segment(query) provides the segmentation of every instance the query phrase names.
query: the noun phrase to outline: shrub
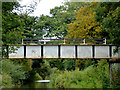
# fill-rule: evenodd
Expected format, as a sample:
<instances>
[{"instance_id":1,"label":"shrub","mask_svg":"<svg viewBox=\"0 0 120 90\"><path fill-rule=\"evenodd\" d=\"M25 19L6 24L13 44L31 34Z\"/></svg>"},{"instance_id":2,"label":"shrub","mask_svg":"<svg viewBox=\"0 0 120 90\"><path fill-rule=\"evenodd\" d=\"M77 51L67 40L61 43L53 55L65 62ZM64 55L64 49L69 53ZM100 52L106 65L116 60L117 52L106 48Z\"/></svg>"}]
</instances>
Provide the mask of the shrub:
<instances>
[{"instance_id":1,"label":"shrub","mask_svg":"<svg viewBox=\"0 0 120 90\"><path fill-rule=\"evenodd\" d=\"M37 72L34 76L33 80L43 80L41 76L40 76Z\"/></svg>"},{"instance_id":2,"label":"shrub","mask_svg":"<svg viewBox=\"0 0 120 90\"><path fill-rule=\"evenodd\" d=\"M63 59L48 59L49 62L51 67L52 68L56 67L60 70L64 70L64 66Z\"/></svg>"},{"instance_id":3,"label":"shrub","mask_svg":"<svg viewBox=\"0 0 120 90\"><path fill-rule=\"evenodd\" d=\"M7 79L7 75L9 77L10 76L12 80L12 84L13 82L14 84L18 82L18 81L26 78L25 75L25 71L21 68L23 67L17 64L14 64L13 62L8 59L6 60L2 60L2 69L3 75L5 73Z\"/></svg>"},{"instance_id":4,"label":"shrub","mask_svg":"<svg viewBox=\"0 0 120 90\"><path fill-rule=\"evenodd\" d=\"M12 81L12 77L6 73L3 72L2 75L4 77L0 78L2 79L2 88L12 88L14 85Z\"/></svg>"},{"instance_id":5,"label":"shrub","mask_svg":"<svg viewBox=\"0 0 120 90\"><path fill-rule=\"evenodd\" d=\"M18 60L15 59L10 60L15 64L17 64L22 65L23 69L27 72L32 70L32 60L30 59L16 59Z\"/></svg>"},{"instance_id":6,"label":"shrub","mask_svg":"<svg viewBox=\"0 0 120 90\"><path fill-rule=\"evenodd\" d=\"M105 88L109 87L109 70L108 66L109 68L107 61L105 60L101 60L99 61L97 66L92 65L83 70L79 71L80 70L70 71L66 71L63 73L59 73L57 76L56 74L52 76L56 76L53 78L51 78L51 81L49 86L57 88Z\"/></svg>"},{"instance_id":7,"label":"shrub","mask_svg":"<svg viewBox=\"0 0 120 90\"><path fill-rule=\"evenodd\" d=\"M79 59L77 60L76 61L76 67L80 69L78 70L82 70L89 66L93 64L95 64L95 60L89 59L82 59L84 60Z\"/></svg>"},{"instance_id":8,"label":"shrub","mask_svg":"<svg viewBox=\"0 0 120 90\"><path fill-rule=\"evenodd\" d=\"M77 60L73 59L68 60L70 59L67 59L63 60L63 63L64 69L69 70L75 70L75 65L76 67L75 62Z\"/></svg>"},{"instance_id":9,"label":"shrub","mask_svg":"<svg viewBox=\"0 0 120 90\"><path fill-rule=\"evenodd\" d=\"M44 79L46 79L44 78L49 76L51 72L51 68L49 64L49 61L48 63L45 59L43 64L42 62L40 65L41 66L38 70L37 68L37 71L42 78Z\"/></svg>"}]
</instances>

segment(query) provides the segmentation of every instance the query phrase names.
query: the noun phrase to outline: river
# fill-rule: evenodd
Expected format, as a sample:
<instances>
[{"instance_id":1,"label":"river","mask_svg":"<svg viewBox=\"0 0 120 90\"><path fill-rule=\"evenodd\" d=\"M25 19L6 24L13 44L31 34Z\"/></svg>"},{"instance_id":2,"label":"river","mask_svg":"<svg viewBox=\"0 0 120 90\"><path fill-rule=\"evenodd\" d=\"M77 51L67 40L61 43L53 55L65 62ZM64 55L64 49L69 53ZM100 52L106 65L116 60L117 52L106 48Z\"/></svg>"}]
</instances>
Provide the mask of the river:
<instances>
[{"instance_id":1,"label":"river","mask_svg":"<svg viewBox=\"0 0 120 90\"><path fill-rule=\"evenodd\" d=\"M16 87L19 88L48 88L48 85L50 80L37 80L39 81L29 82L28 83L21 86Z\"/></svg>"}]
</instances>

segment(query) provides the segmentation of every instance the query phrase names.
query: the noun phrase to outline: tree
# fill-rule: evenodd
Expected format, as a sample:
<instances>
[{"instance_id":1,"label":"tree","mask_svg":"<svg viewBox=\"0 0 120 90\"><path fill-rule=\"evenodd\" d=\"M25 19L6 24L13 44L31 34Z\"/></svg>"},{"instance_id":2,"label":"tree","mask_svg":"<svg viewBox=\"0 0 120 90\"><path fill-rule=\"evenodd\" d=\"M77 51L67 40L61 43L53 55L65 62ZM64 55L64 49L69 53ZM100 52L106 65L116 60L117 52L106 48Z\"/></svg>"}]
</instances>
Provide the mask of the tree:
<instances>
[{"instance_id":1,"label":"tree","mask_svg":"<svg viewBox=\"0 0 120 90\"><path fill-rule=\"evenodd\" d=\"M19 13L16 11L12 11L14 10L18 10L18 11L22 9L20 8L22 8L18 2L3 2L2 5L2 40L3 44L1 45L6 46L8 44L14 44L17 42L15 41L19 39L30 38L35 38L36 36L36 35L40 37L43 35L41 35L42 31L41 32L37 31L39 30L39 26L36 26L37 21L38 23L38 18L36 17L29 16L29 13L33 11L35 9L33 8L32 7L32 11L28 9L25 13ZM7 47L2 47L2 51L3 55L7 55L6 54L5 48Z\"/></svg>"},{"instance_id":2,"label":"tree","mask_svg":"<svg viewBox=\"0 0 120 90\"><path fill-rule=\"evenodd\" d=\"M9 44L12 40L13 41L17 38L21 38L21 35L23 31L22 32L22 27L20 26L21 24L20 17L16 14L18 13L14 13L11 11L15 8L19 7L20 6L19 3L13 2L7 3L9 2L3 2L2 5L2 37L3 45Z\"/></svg>"},{"instance_id":3,"label":"tree","mask_svg":"<svg viewBox=\"0 0 120 90\"><path fill-rule=\"evenodd\" d=\"M77 14L76 20L72 23L67 25L69 26L69 30L68 28L68 34L66 38L72 38L76 39L87 38L91 39L96 38L101 38L101 33L100 35L101 31L100 25L99 23L95 21L95 16L96 14L93 10L93 8L95 4L90 4L92 5L88 6L87 5L83 7L80 8L79 11L74 12Z\"/></svg>"},{"instance_id":4,"label":"tree","mask_svg":"<svg viewBox=\"0 0 120 90\"><path fill-rule=\"evenodd\" d=\"M102 37L109 39L111 40L109 41L110 43L115 45L117 46L116 51L118 51L118 47L120 47L120 43L119 45L120 41L120 2L105 2L107 3L103 2L105 3L99 3L97 6L96 11L95 9L96 13L96 21L99 21L101 25L102 29Z\"/></svg>"},{"instance_id":5,"label":"tree","mask_svg":"<svg viewBox=\"0 0 120 90\"><path fill-rule=\"evenodd\" d=\"M29 16L29 14L33 12L34 11L36 6L38 2L38 0L34 1L31 4L23 6L20 5L19 2L3 2L2 5L2 37L3 45L6 44L12 43L11 42L12 40L14 44L16 39L29 38L33 38L37 35L35 34L38 34L37 29L38 31L39 26L36 26L36 24L38 21L38 17ZM40 31L39 33L40 35L37 36L41 36Z\"/></svg>"},{"instance_id":6,"label":"tree","mask_svg":"<svg viewBox=\"0 0 120 90\"><path fill-rule=\"evenodd\" d=\"M40 38L41 38L42 34L42 29L41 31L39 30L40 26L39 24L38 26L38 17L29 16L26 12L25 14L22 15L22 13L20 16L22 24L21 24L23 31L22 35L24 39L25 38L32 38L30 39L36 38L36 36Z\"/></svg>"},{"instance_id":7,"label":"tree","mask_svg":"<svg viewBox=\"0 0 120 90\"><path fill-rule=\"evenodd\" d=\"M47 36L51 37L54 36L58 37L59 38L63 38L67 35L67 31L68 27L67 24L69 24L75 20L76 16L76 14L74 12L79 10L80 7L85 5L85 3L79 3L75 2L77 3L69 2L65 2L64 5L57 7L54 8L50 10L50 12L51 16L46 16L42 15L39 19L39 25L40 25L42 30L47 30L48 32Z\"/></svg>"},{"instance_id":8,"label":"tree","mask_svg":"<svg viewBox=\"0 0 120 90\"><path fill-rule=\"evenodd\" d=\"M35 25L40 28L37 30L40 34L41 31L41 35L45 34L47 30L48 31L51 32L52 25L52 21L53 21L50 16L46 15L48 16L41 15L38 20L38 23ZM36 38L38 38L38 34L36 34ZM48 36L48 35L49 34L45 35Z\"/></svg>"}]
</instances>

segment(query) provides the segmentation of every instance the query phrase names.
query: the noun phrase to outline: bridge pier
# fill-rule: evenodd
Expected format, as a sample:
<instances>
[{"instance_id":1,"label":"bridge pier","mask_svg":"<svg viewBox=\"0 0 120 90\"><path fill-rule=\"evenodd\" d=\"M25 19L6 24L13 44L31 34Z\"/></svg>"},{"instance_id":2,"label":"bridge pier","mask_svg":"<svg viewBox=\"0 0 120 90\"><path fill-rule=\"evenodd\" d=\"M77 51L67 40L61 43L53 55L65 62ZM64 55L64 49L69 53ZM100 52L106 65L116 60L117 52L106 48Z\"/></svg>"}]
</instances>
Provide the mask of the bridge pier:
<instances>
[{"instance_id":1,"label":"bridge pier","mask_svg":"<svg viewBox=\"0 0 120 90\"><path fill-rule=\"evenodd\" d=\"M111 59L113 60L109 60L109 68L110 82L110 87L114 87L118 88L119 87L120 89L120 59Z\"/></svg>"}]
</instances>

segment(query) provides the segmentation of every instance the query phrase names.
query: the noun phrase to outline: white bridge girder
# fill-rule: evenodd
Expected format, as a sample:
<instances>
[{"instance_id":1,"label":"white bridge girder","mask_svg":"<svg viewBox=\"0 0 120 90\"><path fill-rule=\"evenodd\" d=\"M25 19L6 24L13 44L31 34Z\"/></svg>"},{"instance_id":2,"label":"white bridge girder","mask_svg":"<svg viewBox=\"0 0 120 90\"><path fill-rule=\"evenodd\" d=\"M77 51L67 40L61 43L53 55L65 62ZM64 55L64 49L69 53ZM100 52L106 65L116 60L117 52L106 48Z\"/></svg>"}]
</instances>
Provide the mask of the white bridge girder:
<instances>
[{"instance_id":1,"label":"white bridge girder","mask_svg":"<svg viewBox=\"0 0 120 90\"><path fill-rule=\"evenodd\" d=\"M17 59L22 58L38 59L45 58L72 58L89 59L93 59L91 58L98 59L106 58L108 59L113 58L117 59L120 58L120 49L118 53L114 54L113 51L115 48L115 46L111 45L20 45L18 46L14 45L10 45L9 48L12 47L17 48L14 53L10 53L9 51L9 58L19 58Z\"/></svg>"}]
</instances>

